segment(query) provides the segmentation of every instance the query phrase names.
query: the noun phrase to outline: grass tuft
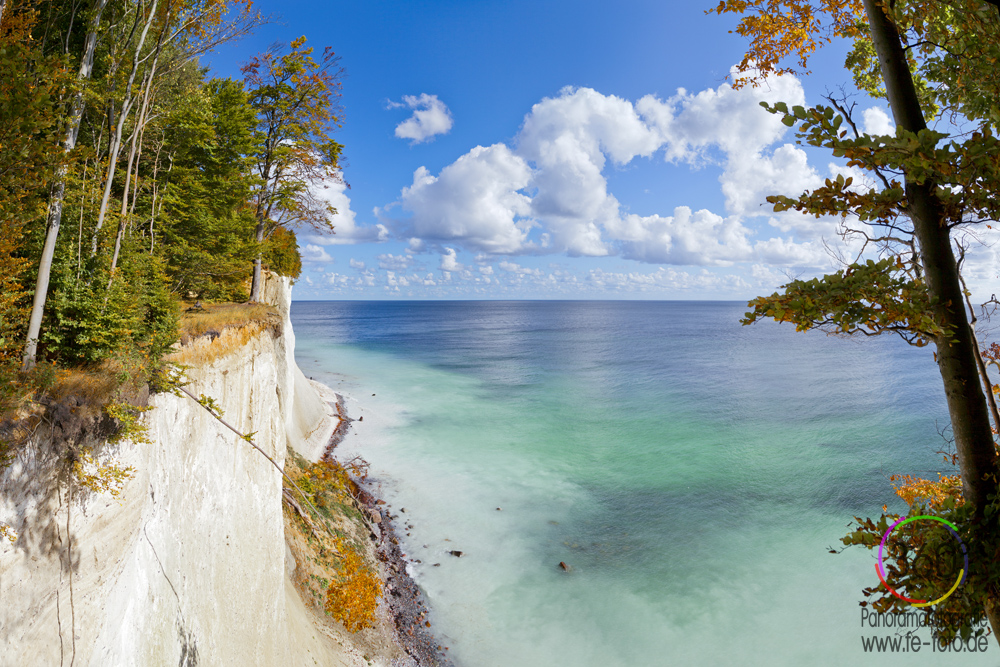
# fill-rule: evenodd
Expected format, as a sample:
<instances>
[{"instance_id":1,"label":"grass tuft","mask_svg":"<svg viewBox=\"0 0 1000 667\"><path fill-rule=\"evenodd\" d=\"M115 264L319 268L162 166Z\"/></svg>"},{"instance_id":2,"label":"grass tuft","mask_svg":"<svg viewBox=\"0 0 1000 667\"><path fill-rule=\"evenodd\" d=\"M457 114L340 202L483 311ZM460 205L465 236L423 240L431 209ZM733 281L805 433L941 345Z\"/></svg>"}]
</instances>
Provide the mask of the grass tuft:
<instances>
[{"instance_id":1,"label":"grass tuft","mask_svg":"<svg viewBox=\"0 0 1000 667\"><path fill-rule=\"evenodd\" d=\"M172 364L194 366L206 364L240 350L262 332L268 330L277 336L282 330L282 321L275 307L258 304L240 304L225 303L204 305L202 310L191 312L187 308L182 314L180 322L180 348L165 357L164 361Z\"/></svg>"},{"instance_id":2,"label":"grass tuft","mask_svg":"<svg viewBox=\"0 0 1000 667\"><path fill-rule=\"evenodd\" d=\"M179 331L181 343L186 345L194 339L203 336L217 336L222 334L225 329L232 327L240 327L256 322L280 326L281 319L275 307L261 304L245 304L221 303L219 304L203 304L203 310L193 310L189 307L183 309L179 324Z\"/></svg>"}]
</instances>

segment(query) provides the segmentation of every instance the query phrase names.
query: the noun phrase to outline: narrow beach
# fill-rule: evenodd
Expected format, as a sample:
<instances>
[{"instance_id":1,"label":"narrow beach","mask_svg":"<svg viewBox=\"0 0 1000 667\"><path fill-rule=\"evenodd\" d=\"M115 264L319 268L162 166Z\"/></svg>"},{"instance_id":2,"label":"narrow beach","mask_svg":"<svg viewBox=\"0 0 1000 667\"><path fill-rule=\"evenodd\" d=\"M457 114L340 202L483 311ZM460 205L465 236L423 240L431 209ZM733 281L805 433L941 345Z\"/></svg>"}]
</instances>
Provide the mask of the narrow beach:
<instances>
[{"instance_id":1,"label":"narrow beach","mask_svg":"<svg viewBox=\"0 0 1000 667\"><path fill-rule=\"evenodd\" d=\"M378 564L382 586L380 612L387 614L395 633L395 640L420 667L455 667L447 655L447 650L434 635L428 616L430 611L419 587L407 570L410 561L400 545L396 525L399 514L393 515L391 506L378 494L377 479L360 480L355 498L359 509L365 513L372 543L372 553ZM321 458L325 460L338 460L337 447L349 433L355 420L347 411L345 396L322 383L310 378L310 382L320 395L336 412L339 422L332 435ZM364 450L362 442L358 448Z\"/></svg>"}]
</instances>

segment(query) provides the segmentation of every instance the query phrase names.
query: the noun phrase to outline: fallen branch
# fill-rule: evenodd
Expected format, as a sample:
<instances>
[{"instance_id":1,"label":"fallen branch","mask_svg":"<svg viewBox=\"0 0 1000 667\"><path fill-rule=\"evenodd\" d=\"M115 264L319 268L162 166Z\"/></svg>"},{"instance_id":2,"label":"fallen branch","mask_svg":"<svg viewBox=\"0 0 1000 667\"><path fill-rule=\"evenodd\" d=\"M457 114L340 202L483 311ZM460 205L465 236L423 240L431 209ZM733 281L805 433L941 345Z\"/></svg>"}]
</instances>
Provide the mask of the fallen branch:
<instances>
[{"instance_id":1,"label":"fallen branch","mask_svg":"<svg viewBox=\"0 0 1000 667\"><path fill-rule=\"evenodd\" d=\"M302 519L309 529L313 536L318 540L320 539L319 530L312 518L308 513L303 510L301 506L290 492L288 488L282 488L282 495L283 501L291 507Z\"/></svg>"}]
</instances>

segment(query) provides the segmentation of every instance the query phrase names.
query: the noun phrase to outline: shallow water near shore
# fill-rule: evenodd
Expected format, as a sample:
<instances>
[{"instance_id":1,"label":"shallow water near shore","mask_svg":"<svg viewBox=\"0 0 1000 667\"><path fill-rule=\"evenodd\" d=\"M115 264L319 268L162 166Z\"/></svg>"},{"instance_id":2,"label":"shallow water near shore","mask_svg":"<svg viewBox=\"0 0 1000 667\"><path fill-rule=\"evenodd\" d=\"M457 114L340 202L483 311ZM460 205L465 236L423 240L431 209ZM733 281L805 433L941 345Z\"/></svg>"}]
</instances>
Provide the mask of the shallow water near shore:
<instances>
[{"instance_id":1,"label":"shallow water near shore","mask_svg":"<svg viewBox=\"0 0 1000 667\"><path fill-rule=\"evenodd\" d=\"M887 337L857 341L802 333L771 323L740 327L745 304L700 302L295 302L292 307L297 361L305 373L343 393L355 422L340 448L342 458L357 453L368 459L401 528L417 580L427 593L436 635L459 665L1000 665L1000 651L992 639L985 654L865 652L861 638L893 636L894 631L862 626L861 589L877 584L872 553L854 548L833 556L852 516L876 516L883 503L902 511L887 478L897 472L933 476L940 469L947 410L932 353Z\"/></svg>"}]
</instances>

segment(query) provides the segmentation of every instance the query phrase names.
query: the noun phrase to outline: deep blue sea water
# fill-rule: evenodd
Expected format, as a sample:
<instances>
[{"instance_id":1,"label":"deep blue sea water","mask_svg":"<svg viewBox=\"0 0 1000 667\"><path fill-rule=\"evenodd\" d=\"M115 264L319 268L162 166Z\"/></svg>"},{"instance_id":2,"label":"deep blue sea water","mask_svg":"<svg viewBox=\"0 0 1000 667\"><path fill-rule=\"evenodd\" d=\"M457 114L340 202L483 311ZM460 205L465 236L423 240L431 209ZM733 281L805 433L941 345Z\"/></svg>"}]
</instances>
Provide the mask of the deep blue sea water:
<instances>
[{"instance_id":1,"label":"deep blue sea water","mask_svg":"<svg viewBox=\"0 0 1000 667\"><path fill-rule=\"evenodd\" d=\"M902 511L887 477L894 472L935 476L942 470L943 430L948 423L941 382L929 348L916 349L893 337L852 340L765 322L745 328L738 323L746 304L711 302L294 302L292 309L298 363L305 372L346 395L351 416L364 417L341 446L344 456L362 454L409 534L404 546L433 609L434 631L460 665L577 666L650 665L1000 665L1000 651L993 642L984 655L865 653L861 638L894 634L861 625L862 588L877 584L872 553L855 548L833 556L852 516L875 516L883 504Z\"/></svg>"}]
</instances>

